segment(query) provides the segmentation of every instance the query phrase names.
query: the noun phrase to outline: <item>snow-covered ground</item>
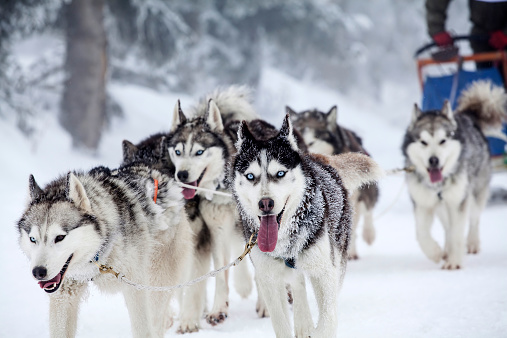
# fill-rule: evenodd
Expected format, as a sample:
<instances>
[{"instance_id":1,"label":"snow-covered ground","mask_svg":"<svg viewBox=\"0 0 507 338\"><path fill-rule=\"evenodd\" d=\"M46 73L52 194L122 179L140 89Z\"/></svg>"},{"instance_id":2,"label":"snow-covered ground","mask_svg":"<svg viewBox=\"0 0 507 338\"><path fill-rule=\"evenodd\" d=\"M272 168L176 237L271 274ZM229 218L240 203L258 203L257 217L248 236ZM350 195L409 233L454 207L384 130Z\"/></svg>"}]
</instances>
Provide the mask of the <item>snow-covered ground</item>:
<instances>
[{"instance_id":1,"label":"snow-covered ground","mask_svg":"<svg viewBox=\"0 0 507 338\"><path fill-rule=\"evenodd\" d=\"M411 204L401 175L387 177L380 184L381 198L376 210L378 217L375 222L377 237L371 248L359 241L360 260L350 262L339 302L339 337L507 337L507 205L488 207L481 217L481 254L465 257L465 269L457 271L445 271L424 256L416 241ZM0 337L48 337L48 297L31 276L28 262L18 247L16 223L25 205L29 173L33 174L41 186L70 169L89 169L96 165L117 166L121 159L121 140L126 139L137 142L148 135L169 128L174 104L179 97L182 101L183 110L197 98L170 93L159 93L133 86L111 85L111 92L125 110L125 119L115 121L103 139L99 155L93 157L72 151L70 137L61 130L54 116L45 116L43 131L34 142L29 142L9 123L0 119L0 151L2 162L0 169L0 210L3 218L0 233L0 267L3 272L0 290ZM315 107L326 111L336 103L339 107L338 119L341 124L358 132L363 138L366 147L385 170L402 166L400 147L404 129L409 120L412 104L420 98L414 78L414 88L388 87L380 95L385 100L381 103L343 97L338 93L300 82L269 69L264 72L261 88L256 97L261 116L280 127L285 104L297 110ZM78 337L130 337L130 326L127 312L121 295L102 294L93 286L86 301L82 306L78 323ZM232 286L229 317L224 324L214 328L203 322L201 331L190 337L274 337L270 319L258 319L255 312L256 290L246 299L241 299ZM507 175L496 174L492 184L507 187ZM434 225L434 235L443 243L443 232L439 224ZM208 304L212 302L214 280L208 280ZM316 322L317 305L310 291L310 305ZM177 321L165 336L176 335Z\"/></svg>"}]
</instances>

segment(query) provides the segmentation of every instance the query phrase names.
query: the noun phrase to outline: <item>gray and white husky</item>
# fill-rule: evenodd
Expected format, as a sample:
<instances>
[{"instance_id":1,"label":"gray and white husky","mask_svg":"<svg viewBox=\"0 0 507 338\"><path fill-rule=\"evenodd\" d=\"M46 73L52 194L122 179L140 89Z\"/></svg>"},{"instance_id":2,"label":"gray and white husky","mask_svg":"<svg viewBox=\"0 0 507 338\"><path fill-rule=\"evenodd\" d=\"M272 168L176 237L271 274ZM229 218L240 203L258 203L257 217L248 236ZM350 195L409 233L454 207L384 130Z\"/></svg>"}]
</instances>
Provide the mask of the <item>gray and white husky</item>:
<instances>
[{"instance_id":1,"label":"gray and white husky","mask_svg":"<svg viewBox=\"0 0 507 338\"><path fill-rule=\"evenodd\" d=\"M457 110L453 112L449 103L445 102L441 110L422 112L415 104L411 122L406 131L402 147L407 166L413 166L415 171L405 175L414 208L417 238L420 246L426 256L437 263L444 259L443 269L458 269L462 267L465 250L465 232L466 222L470 223L466 247L469 253L478 253L480 248L479 233L479 218L488 198L490 181L492 172L488 147L484 134L490 128L501 128L501 123L505 115L506 95L503 88L492 86L490 82L479 81L474 83L460 95ZM445 245L443 250L432 237L430 231L435 213L445 228Z\"/></svg>"},{"instance_id":2,"label":"gray and white husky","mask_svg":"<svg viewBox=\"0 0 507 338\"><path fill-rule=\"evenodd\" d=\"M235 150L229 136L232 132L228 129L229 124L235 125L235 120L251 120L257 117L250 102L250 90L246 87L233 86L222 90L217 90L199 103L188 116L183 113L179 101L175 106L171 131L168 137L169 155L175 167L175 179L191 186L222 192L228 192L225 180L227 164ZM190 188L183 188L183 196L192 203L188 209L191 217L191 225L198 238L198 247L196 253L196 263L201 262L195 269L196 276L208 273L210 254L217 269L229 263L231 259L231 245L238 244L233 249L233 255L241 254L243 247L239 229L236 208L232 198ZM228 294L229 290L226 273L220 273L216 278L215 296L213 306L206 316L208 324L215 325L222 322L227 318L229 305ZM189 291L195 293L187 314L183 315L180 330L184 332L191 332L199 329L199 321L205 306L205 283L200 283ZM235 268L235 288L243 298L251 292L253 284L246 264L241 264Z\"/></svg>"},{"instance_id":3,"label":"gray and white husky","mask_svg":"<svg viewBox=\"0 0 507 338\"><path fill-rule=\"evenodd\" d=\"M42 190L31 175L29 181L29 203L18 223L20 246L30 260L32 274L42 289L50 295L50 337L75 337L79 305L86 293L88 284L92 281L101 291L123 293L130 318L133 337L162 337L166 329L171 325L170 306L171 294L135 290L130 286L123 284L111 274L102 274L95 263L112 267L133 282L147 285L162 286L178 284L190 262L191 256L191 233L185 213L181 190L170 177L142 165L123 167L114 171L100 166L88 172L72 172L55 179Z\"/></svg>"},{"instance_id":4,"label":"gray and white husky","mask_svg":"<svg viewBox=\"0 0 507 338\"><path fill-rule=\"evenodd\" d=\"M327 113L322 112L318 110L309 110L298 113L288 107L287 108L294 126L302 135L308 147L308 152L318 153L326 155L335 155L348 152L357 152L368 154L362 145L362 140L357 134L350 130L341 126L337 122L337 107L333 106ZM378 200L379 191L377 184L371 184L362 187L350 197L354 211L353 214L353 223L352 235L348 254L350 259L357 259L358 255L356 245L356 233L359 222L363 219L363 229L362 236L365 242L371 245L375 238L375 230L373 222L373 210Z\"/></svg>"},{"instance_id":5,"label":"gray and white husky","mask_svg":"<svg viewBox=\"0 0 507 338\"><path fill-rule=\"evenodd\" d=\"M251 252L251 259L255 268L258 286L264 298L277 337L335 337L337 327L337 297L345 271L351 227L351 212L348 193L364 183L372 182L380 177L382 171L370 157L354 153L331 156L303 153L299 149L288 114L278 135L267 140L256 138L249 130L247 123L243 122L238 132L237 152L231 164L230 174L233 193L239 209L246 241L253 234L257 234L257 244ZM314 288L319 310L319 320L315 329L307 300L305 285L306 274ZM294 333L290 325L286 286L288 282L292 291L294 315Z\"/></svg>"}]
</instances>

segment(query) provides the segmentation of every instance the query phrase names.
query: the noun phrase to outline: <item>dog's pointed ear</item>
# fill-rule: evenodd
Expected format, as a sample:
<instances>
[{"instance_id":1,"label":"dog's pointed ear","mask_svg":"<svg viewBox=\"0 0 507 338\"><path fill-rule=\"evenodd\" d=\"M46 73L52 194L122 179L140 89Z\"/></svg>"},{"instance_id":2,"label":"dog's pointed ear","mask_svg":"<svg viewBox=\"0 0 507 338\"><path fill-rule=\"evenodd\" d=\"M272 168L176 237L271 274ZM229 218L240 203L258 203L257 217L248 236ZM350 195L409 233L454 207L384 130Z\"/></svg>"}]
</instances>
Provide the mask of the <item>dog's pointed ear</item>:
<instances>
[{"instance_id":1,"label":"dog's pointed ear","mask_svg":"<svg viewBox=\"0 0 507 338\"><path fill-rule=\"evenodd\" d=\"M294 135L293 127L291 122L289 114L286 114L280 130L279 136L288 140L292 149L295 151L299 150L297 143L297 141Z\"/></svg>"},{"instance_id":2,"label":"dog's pointed ear","mask_svg":"<svg viewBox=\"0 0 507 338\"><path fill-rule=\"evenodd\" d=\"M86 212L92 213L91 204L89 200L84 187L78 178L70 171L67 176L67 197L74 203L76 207Z\"/></svg>"},{"instance_id":3,"label":"dog's pointed ear","mask_svg":"<svg viewBox=\"0 0 507 338\"><path fill-rule=\"evenodd\" d=\"M36 199L42 195L43 193L42 189L39 186L35 180L33 175L30 175L29 178L29 196L30 202Z\"/></svg>"},{"instance_id":4,"label":"dog's pointed ear","mask_svg":"<svg viewBox=\"0 0 507 338\"><path fill-rule=\"evenodd\" d=\"M456 122L454 117L454 113L451 106L450 102L447 100L445 100L443 106L441 110L442 115L449 119L453 124L454 125L456 125Z\"/></svg>"},{"instance_id":5,"label":"dog's pointed ear","mask_svg":"<svg viewBox=\"0 0 507 338\"><path fill-rule=\"evenodd\" d=\"M173 113L173 118L171 127L171 131L172 131L176 130L177 126L186 122L187 119L183 112L181 108L180 100L178 100L174 108Z\"/></svg>"},{"instance_id":6,"label":"dog's pointed ear","mask_svg":"<svg viewBox=\"0 0 507 338\"><path fill-rule=\"evenodd\" d=\"M326 119L327 125L328 130L332 132L336 132L337 128L337 107L336 105L332 107L331 108L326 115Z\"/></svg>"},{"instance_id":7,"label":"dog's pointed ear","mask_svg":"<svg viewBox=\"0 0 507 338\"><path fill-rule=\"evenodd\" d=\"M218 107L215 102L211 99L208 102L208 108L205 117L207 123L210 127L211 129L216 131L221 132L224 130L222 119L219 108Z\"/></svg>"},{"instance_id":8,"label":"dog's pointed ear","mask_svg":"<svg viewBox=\"0 0 507 338\"><path fill-rule=\"evenodd\" d=\"M422 114L422 112L418 106L416 102L413 109L410 126L411 129L413 127L415 123Z\"/></svg>"},{"instance_id":9,"label":"dog's pointed ear","mask_svg":"<svg viewBox=\"0 0 507 338\"><path fill-rule=\"evenodd\" d=\"M235 145L237 150L239 151L243 142L247 139L251 140L255 140L255 138L251 132L245 120L243 120L240 124L238 128L237 135L238 139Z\"/></svg>"},{"instance_id":10,"label":"dog's pointed ear","mask_svg":"<svg viewBox=\"0 0 507 338\"><path fill-rule=\"evenodd\" d=\"M298 113L288 106L285 107L286 113L287 115L288 113L290 117L293 122L297 117Z\"/></svg>"},{"instance_id":11,"label":"dog's pointed ear","mask_svg":"<svg viewBox=\"0 0 507 338\"><path fill-rule=\"evenodd\" d=\"M138 149L134 144L127 140L123 140L122 144L123 156L123 162L132 162Z\"/></svg>"}]
</instances>

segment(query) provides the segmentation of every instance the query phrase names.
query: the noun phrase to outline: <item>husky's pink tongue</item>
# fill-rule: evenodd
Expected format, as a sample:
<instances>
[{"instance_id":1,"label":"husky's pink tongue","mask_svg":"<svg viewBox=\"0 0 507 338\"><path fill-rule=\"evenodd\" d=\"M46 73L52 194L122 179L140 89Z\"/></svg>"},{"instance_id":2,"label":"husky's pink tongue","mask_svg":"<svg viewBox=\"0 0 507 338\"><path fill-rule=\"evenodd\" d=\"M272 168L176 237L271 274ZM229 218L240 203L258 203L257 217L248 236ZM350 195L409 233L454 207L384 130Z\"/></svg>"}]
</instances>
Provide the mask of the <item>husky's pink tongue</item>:
<instances>
[{"instance_id":1,"label":"husky's pink tongue","mask_svg":"<svg viewBox=\"0 0 507 338\"><path fill-rule=\"evenodd\" d=\"M435 169L429 169L429 173L431 182L434 183L442 181L442 170L437 168L433 168Z\"/></svg>"},{"instance_id":2,"label":"husky's pink tongue","mask_svg":"<svg viewBox=\"0 0 507 338\"><path fill-rule=\"evenodd\" d=\"M257 242L259 249L263 252L271 252L275 249L277 241L278 229L278 224L276 220L276 215L269 215L265 216L260 216L260 228L258 233Z\"/></svg>"},{"instance_id":3,"label":"husky's pink tongue","mask_svg":"<svg viewBox=\"0 0 507 338\"><path fill-rule=\"evenodd\" d=\"M59 272L54 278L48 281L43 281L39 282L40 287L44 289L50 287L54 285L52 284L56 284L60 283L61 279L61 275Z\"/></svg>"},{"instance_id":4,"label":"husky's pink tongue","mask_svg":"<svg viewBox=\"0 0 507 338\"><path fill-rule=\"evenodd\" d=\"M185 199L192 199L195 195L196 191L195 189L187 188L184 187L182 192ZM193 186L197 186L197 181L192 182L186 183L185 184Z\"/></svg>"}]
</instances>

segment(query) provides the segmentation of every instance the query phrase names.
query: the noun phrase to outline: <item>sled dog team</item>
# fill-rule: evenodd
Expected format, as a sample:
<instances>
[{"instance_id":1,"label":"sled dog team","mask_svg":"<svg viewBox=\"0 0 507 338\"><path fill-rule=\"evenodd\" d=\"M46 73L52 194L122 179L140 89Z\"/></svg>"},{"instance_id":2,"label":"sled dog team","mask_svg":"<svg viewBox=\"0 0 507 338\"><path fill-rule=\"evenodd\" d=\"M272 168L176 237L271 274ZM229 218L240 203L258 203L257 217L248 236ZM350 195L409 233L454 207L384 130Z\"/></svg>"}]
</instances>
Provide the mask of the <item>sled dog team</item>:
<instances>
[{"instance_id":1,"label":"sled dog team","mask_svg":"<svg viewBox=\"0 0 507 338\"><path fill-rule=\"evenodd\" d=\"M91 280L105 292L123 292L134 337L161 337L173 323L169 303L173 297L179 301L179 333L198 331L203 313L209 324L216 325L227 319L229 302L228 272L217 274L213 305L206 312L206 283L199 283L174 293L139 290L122 283L111 274L101 274L97 265L110 266L137 283L152 286L168 286L184 283L207 273L211 267L220 268L241 254L245 243L253 236L258 242L249 255L256 272L252 277L244 263L232 269L235 288L242 297L247 297L256 282L258 293L256 309L260 317L270 316L277 337L336 337L337 321L337 299L348 259L358 259L355 241L358 223L363 219L363 238L369 245L376 239L372 213L379 194L376 182L384 173L363 147L361 138L352 131L337 124L337 107L325 113L312 109L298 113L288 108L280 130L259 118L250 102L248 87L233 86L208 95L189 111L183 112L179 102L175 105L170 132L152 135L139 143L123 142L123 163L116 169L97 167L87 172L71 171L41 188L32 175L29 179L29 203L18 223L20 245L30 261L33 276L44 291L50 294L50 333L52 337L75 337L79 305ZM416 105L402 145L407 167L414 169L405 175L415 214L417 238L423 252L435 262L444 261L443 269L458 269L462 267L465 250L476 254L480 248L478 225L480 214L487 200L491 169L485 132L500 127L506 113L507 95L487 82L477 82L462 94L456 112L446 102L441 110L422 112ZM307 299L305 278L312 283L319 310L318 323L313 323ZM430 229L435 213L444 225L446 237L443 249L431 236ZM293 319L289 318L288 293L292 301ZM465 237L466 222L470 230Z\"/></svg>"}]
</instances>

